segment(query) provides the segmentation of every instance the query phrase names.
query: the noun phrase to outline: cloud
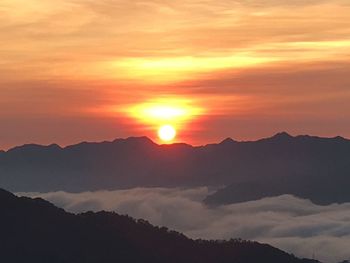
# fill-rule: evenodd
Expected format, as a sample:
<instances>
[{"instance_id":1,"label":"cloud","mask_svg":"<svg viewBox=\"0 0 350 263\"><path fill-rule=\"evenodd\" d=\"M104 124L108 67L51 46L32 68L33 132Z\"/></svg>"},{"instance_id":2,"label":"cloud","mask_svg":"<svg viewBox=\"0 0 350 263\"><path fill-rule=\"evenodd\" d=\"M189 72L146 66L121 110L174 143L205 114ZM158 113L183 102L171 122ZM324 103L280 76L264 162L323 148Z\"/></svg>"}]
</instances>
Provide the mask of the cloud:
<instances>
[{"instance_id":1,"label":"cloud","mask_svg":"<svg viewBox=\"0 0 350 263\"><path fill-rule=\"evenodd\" d=\"M232 136L238 139L255 139L282 130L287 130L292 133L311 133L323 136L349 136L349 66L350 5L348 0L304 0L286 1L230 0L214 1L176 0L172 1L80 0L2 0L0 4L0 122L8 125L0 130L1 148L31 142L67 144L81 140L103 140L115 137L145 135L155 138L146 127L121 125L119 119L126 116L107 111L86 114L82 109L94 107L104 109L140 103L158 96L178 95L197 99L212 114L205 123L201 121L178 134L189 133L187 143L202 144L219 140L225 137ZM72 119L85 123L84 127L72 129ZM98 131L89 132L86 126L101 127ZM97 118L110 118L102 126ZM91 117L92 122L87 123L86 118ZM126 132L121 132L121 126L125 127ZM203 133L196 132L203 127ZM49 141L46 134L52 134Z\"/></svg>"},{"instance_id":2,"label":"cloud","mask_svg":"<svg viewBox=\"0 0 350 263\"><path fill-rule=\"evenodd\" d=\"M191 72L204 66L216 70L219 61L227 68L235 68L237 64L245 67L255 65L254 61L269 61L273 58L278 61L313 60L332 57L341 61L344 54L348 54L349 16L349 7L345 1L318 1L314 0L284 1L271 0L267 1L220 1L220 5L215 0L201 1L172 1L168 4L163 1L87 0L54 0L47 2L35 0L3 0L0 6L0 44L2 59L0 66L1 71L7 70L6 77L16 81L20 67L21 78L61 77L72 78L110 78L122 80L126 77L143 78L134 72L135 76L125 76L120 72L141 70L145 71L144 64L166 64L170 70L157 75L166 75L180 64L192 64ZM250 62L245 66L236 61L241 59ZM120 61L128 61L126 68L121 66ZM190 56L194 63L187 61ZM136 70L128 69L135 66L136 61ZM119 65L116 69L111 65ZM152 77L154 73L148 72Z\"/></svg>"},{"instance_id":3,"label":"cloud","mask_svg":"<svg viewBox=\"0 0 350 263\"><path fill-rule=\"evenodd\" d=\"M350 242L350 203L344 204L334 204L327 206L317 206L306 200L300 199L287 195L238 204L228 205L212 208L207 207L201 202L210 192L206 187L192 189L166 188L137 188L126 190L73 193L60 192L42 193L20 193L18 194L34 197L41 197L71 212L82 212L90 210L97 211L102 210L115 211L121 214L128 214L136 218L144 218L156 225L165 226L180 231L193 238L225 239L238 237L266 242L301 257L312 257L313 253L317 258L326 262L336 262L350 257L348 246Z\"/></svg>"}]
</instances>

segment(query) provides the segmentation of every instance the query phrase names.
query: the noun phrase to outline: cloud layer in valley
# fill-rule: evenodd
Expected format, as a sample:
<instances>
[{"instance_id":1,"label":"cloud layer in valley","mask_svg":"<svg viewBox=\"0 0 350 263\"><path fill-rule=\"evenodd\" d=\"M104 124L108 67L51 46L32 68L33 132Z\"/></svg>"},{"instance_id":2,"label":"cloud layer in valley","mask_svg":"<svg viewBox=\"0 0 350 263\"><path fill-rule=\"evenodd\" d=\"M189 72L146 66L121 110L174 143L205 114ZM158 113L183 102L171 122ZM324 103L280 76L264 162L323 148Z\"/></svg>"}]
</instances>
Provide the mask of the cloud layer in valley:
<instances>
[{"instance_id":1,"label":"cloud layer in valley","mask_svg":"<svg viewBox=\"0 0 350 263\"><path fill-rule=\"evenodd\" d=\"M316 206L309 201L300 199L287 195L238 204L228 205L212 208L207 207L201 202L210 192L206 187L190 189L138 188L126 190L73 193L60 192L44 193L20 193L18 194L34 197L41 197L71 212L97 211L102 210L115 211L121 214L127 214L133 217L146 219L153 224L167 227L180 231L193 238L219 239L238 238L250 239L268 243L301 257L311 257L314 253L316 258L328 262L336 262L350 257L348 246L350 242L350 203L344 204L335 204L327 206Z\"/></svg>"}]
</instances>

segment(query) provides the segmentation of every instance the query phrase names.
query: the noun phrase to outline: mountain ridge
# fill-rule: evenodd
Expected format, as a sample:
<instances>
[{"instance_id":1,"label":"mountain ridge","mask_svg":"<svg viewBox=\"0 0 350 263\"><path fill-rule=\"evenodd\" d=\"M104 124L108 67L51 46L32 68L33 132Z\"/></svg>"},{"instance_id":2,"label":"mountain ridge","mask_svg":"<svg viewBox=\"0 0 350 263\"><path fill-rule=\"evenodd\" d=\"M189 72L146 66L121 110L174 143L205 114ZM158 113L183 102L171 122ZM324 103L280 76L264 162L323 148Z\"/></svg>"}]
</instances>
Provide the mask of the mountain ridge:
<instances>
[{"instance_id":1,"label":"mountain ridge","mask_svg":"<svg viewBox=\"0 0 350 263\"><path fill-rule=\"evenodd\" d=\"M0 153L5 153L10 152L17 149L34 147L53 148L64 150L64 149L86 144L90 145L101 144L121 143L130 141L147 142L154 145L161 146L182 145L186 145L195 148L199 148L204 147L210 145L216 145L234 143L247 143L263 141L268 141L276 139L281 139L285 138L294 139L309 138L322 140L326 139L330 140L334 140L345 141L350 142L350 139L341 136L327 137L318 136L310 135L296 135L294 136L284 131L275 134L269 137L262 138L254 140L242 140L238 141L230 137L228 137L217 143L213 143L195 146L184 142L178 142L166 144L158 144L146 136L132 136L125 138L117 138L109 141L105 140L101 141L84 141L77 143L64 146L54 143L48 145L32 143L25 144L12 147L7 150L0 149Z\"/></svg>"},{"instance_id":2,"label":"mountain ridge","mask_svg":"<svg viewBox=\"0 0 350 263\"><path fill-rule=\"evenodd\" d=\"M232 139L226 139L219 143L202 146L193 146L181 143L158 145L146 137L132 137L125 139L92 143L85 142L63 148L55 144L47 146L30 145L15 148L0 155L0 185L14 192L48 192L61 190L71 192L123 189L137 187L171 187L224 186L241 187L241 195L247 197L241 201L247 201L279 194L292 194L298 197L306 198L318 204L350 202L350 195L346 188L350 181L350 140L341 137L325 138L307 135L293 136L283 132L270 137L256 141L245 141L239 142ZM214 203L226 203L237 202L241 199L225 194L229 199ZM249 185L253 185L259 191L251 191Z\"/></svg>"},{"instance_id":3,"label":"mountain ridge","mask_svg":"<svg viewBox=\"0 0 350 263\"><path fill-rule=\"evenodd\" d=\"M0 210L5 211L0 218L0 230L1 260L8 262L44 263L49 262L56 263L71 262L80 263L118 262L133 263L138 262L151 263L159 263L163 262L176 263L198 262L205 263L225 263L232 262L251 263L262 262L277 263L281 262L290 263L319 263L315 260L305 259L299 259L278 249L268 245L255 242L236 239L228 241L193 240L180 233L168 229L164 227L156 227L141 219L136 220L128 216L124 216L111 212L88 212L80 214L74 214L68 213L61 209L42 199L33 199L25 197L18 197L9 192L0 189Z\"/></svg>"}]
</instances>

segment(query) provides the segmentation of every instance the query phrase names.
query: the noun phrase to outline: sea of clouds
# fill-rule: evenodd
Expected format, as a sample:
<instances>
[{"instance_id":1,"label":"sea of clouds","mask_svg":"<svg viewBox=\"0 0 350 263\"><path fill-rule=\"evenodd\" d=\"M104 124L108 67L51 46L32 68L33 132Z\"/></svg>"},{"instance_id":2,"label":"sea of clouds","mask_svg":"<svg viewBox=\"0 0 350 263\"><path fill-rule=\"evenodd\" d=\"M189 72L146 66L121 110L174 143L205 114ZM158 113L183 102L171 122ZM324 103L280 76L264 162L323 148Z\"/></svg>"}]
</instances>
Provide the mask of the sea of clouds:
<instances>
[{"instance_id":1,"label":"sea of clouds","mask_svg":"<svg viewBox=\"0 0 350 263\"><path fill-rule=\"evenodd\" d=\"M87 192L77 193L58 192L42 193L18 193L18 195L34 197L41 197L70 212L98 211L102 210L115 211L121 214L127 214L135 218L143 218L155 225L164 226L184 233L191 238L219 239L240 238L254 240L267 243L301 257L314 257L325 262L336 262L350 258L350 203L319 206L305 200L286 195L237 204L227 205L216 207L208 207L201 202L210 192L206 187L192 189L166 188L137 188L125 190Z\"/></svg>"}]
</instances>

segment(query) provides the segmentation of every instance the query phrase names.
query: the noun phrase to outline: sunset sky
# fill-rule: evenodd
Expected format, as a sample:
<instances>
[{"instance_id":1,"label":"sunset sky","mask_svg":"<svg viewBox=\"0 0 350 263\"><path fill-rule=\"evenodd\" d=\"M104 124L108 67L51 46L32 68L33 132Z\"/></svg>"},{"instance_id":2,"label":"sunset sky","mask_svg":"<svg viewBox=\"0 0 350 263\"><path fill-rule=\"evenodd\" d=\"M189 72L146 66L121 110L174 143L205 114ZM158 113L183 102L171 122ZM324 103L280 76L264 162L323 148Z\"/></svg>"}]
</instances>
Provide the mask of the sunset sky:
<instances>
[{"instance_id":1,"label":"sunset sky","mask_svg":"<svg viewBox=\"0 0 350 263\"><path fill-rule=\"evenodd\" d=\"M350 137L350 0L323 1L319 0L221 0L175 0L169 1L85 0L0 0L0 150L26 143L59 144L63 146L85 140L90 141L112 140L116 138L145 135L158 142L157 129L159 125L167 124L168 120L151 110L162 107L176 117L170 121L177 127L177 141L198 145L216 142L228 137L240 140L249 140L269 136L279 131L301 134Z\"/></svg>"}]
</instances>

